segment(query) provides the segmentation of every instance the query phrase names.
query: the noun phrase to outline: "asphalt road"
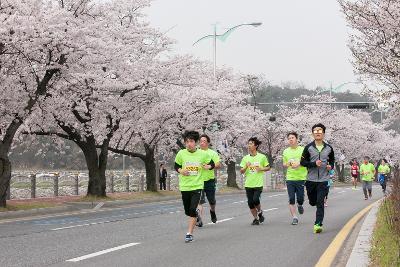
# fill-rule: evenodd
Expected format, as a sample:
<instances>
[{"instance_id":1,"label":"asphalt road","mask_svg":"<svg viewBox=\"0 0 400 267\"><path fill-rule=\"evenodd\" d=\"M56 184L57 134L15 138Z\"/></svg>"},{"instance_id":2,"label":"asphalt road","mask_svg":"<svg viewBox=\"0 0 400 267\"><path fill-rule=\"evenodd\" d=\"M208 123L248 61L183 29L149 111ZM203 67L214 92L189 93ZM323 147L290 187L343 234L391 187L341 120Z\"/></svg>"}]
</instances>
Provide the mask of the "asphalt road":
<instances>
[{"instance_id":1,"label":"asphalt road","mask_svg":"<svg viewBox=\"0 0 400 267\"><path fill-rule=\"evenodd\" d=\"M255 226L250 225L252 219L247 206L245 194L217 196L217 215L220 223L211 224L207 210L204 219L205 227L195 229L194 235L195 241L191 243L184 243L184 238L187 228L187 219L184 214L181 200L135 205L122 208L107 209L89 213L47 217L39 219L20 220L12 222L0 223L0 266L242 266L313 266L345 223L360 210L382 196L378 187L374 186L372 199L365 201L361 189L356 190L341 187L331 190L324 223L324 233L317 235L312 233L313 224L315 217L315 208L304 203L305 213L301 215L299 225L292 227L287 204L287 192L262 193L262 206L266 219L263 225Z\"/></svg>"}]
</instances>

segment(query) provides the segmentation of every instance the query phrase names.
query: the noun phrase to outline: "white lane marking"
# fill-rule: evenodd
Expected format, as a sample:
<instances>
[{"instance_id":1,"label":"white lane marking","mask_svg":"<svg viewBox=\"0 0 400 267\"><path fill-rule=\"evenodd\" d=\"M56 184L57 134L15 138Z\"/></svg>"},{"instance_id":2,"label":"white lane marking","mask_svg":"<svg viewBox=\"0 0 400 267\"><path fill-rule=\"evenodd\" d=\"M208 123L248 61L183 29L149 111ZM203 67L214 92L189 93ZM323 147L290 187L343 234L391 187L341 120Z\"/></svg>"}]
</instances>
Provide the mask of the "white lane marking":
<instances>
[{"instance_id":1,"label":"white lane marking","mask_svg":"<svg viewBox=\"0 0 400 267\"><path fill-rule=\"evenodd\" d=\"M96 210L100 209L104 204L104 202L101 202L99 203L92 209Z\"/></svg>"},{"instance_id":2,"label":"white lane marking","mask_svg":"<svg viewBox=\"0 0 400 267\"><path fill-rule=\"evenodd\" d=\"M279 208L269 208L271 209L262 210L265 212L276 210Z\"/></svg>"},{"instance_id":3,"label":"white lane marking","mask_svg":"<svg viewBox=\"0 0 400 267\"><path fill-rule=\"evenodd\" d=\"M234 219L232 216L231 218L221 219L223 220L218 220L216 223L220 223ZM209 225L215 224L211 222L211 223L206 224Z\"/></svg>"},{"instance_id":4,"label":"white lane marking","mask_svg":"<svg viewBox=\"0 0 400 267\"><path fill-rule=\"evenodd\" d=\"M270 197L274 197L283 195L287 195L285 194L278 194L269 196Z\"/></svg>"},{"instance_id":5,"label":"white lane marking","mask_svg":"<svg viewBox=\"0 0 400 267\"><path fill-rule=\"evenodd\" d=\"M79 257L67 260L65 261L70 262L78 262L87 259L95 257L101 255L111 252L134 246L137 245L141 244L139 243L130 243L123 245L108 249L93 253L89 254Z\"/></svg>"},{"instance_id":6,"label":"white lane marking","mask_svg":"<svg viewBox=\"0 0 400 267\"><path fill-rule=\"evenodd\" d=\"M102 221L100 222L89 223L85 224L75 225L64 227L57 228L51 229L51 231L55 231L74 228L80 227L93 225L102 224L113 222L115 221Z\"/></svg>"},{"instance_id":7,"label":"white lane marking","mask_svg":"<svg viewBox=\"0 0 400 267\"><path fill-rule=\"evenodd\" d=\"M337 193L339 193L339 194L347 192L345 191L341 191Z\"/></svg>"},{"instance_id":8,"label":"white lane marking","mask_svg":"<svg viewBox=\"0 0 400 267\"><path fill-rule=\"evenodd\" d=\"M246 201L235 201L237 202L233 202L233 204L244 203Z\"/></svg>"}]
</instances>

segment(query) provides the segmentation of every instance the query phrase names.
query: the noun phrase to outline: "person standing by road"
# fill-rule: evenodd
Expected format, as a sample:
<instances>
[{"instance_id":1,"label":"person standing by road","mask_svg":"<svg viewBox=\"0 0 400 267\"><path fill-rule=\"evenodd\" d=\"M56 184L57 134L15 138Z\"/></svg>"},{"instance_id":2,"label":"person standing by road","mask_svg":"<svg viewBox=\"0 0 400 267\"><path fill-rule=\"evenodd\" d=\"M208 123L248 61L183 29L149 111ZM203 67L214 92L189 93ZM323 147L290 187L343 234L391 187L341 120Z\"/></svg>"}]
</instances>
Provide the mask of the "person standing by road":
<instances>
[{"instance_id":1,"label":"person standing by road","mask_svg":"<svg viewBox=\"0 0 400 267\"><path fill-rule=\"evenodd\" d=\"M160 190L166 190L166 184L167 172L164 166L164 164L160 164L159 175L160 186Z\"/></svg>"},{"instance_id":2,"label":"person standing by road","mask_svg":"<svg viewBox=\"0 0 400 267\"><path fill-rule=\"evenodd\" d=\"M335 160L333 147L325 142L324 139L326 128L323 124L319 123L312 126L312 133L314 141L308 144L304 149L300 163L302 166L306 167L308 171L307 180L305 184L310 205L317 207L313 231L315 233L320 233L323 231L324 207L324 200L328 191L329 171L334 168L334 164Z\"/></svg>"},{"instance_id":3,"label":"person standing by road","mask_svg":"<svg viewBox=\"0 0 400 267\"><path fill-rule=\"evenodd\" d=\"M298 145L298 134L295 132L291 132L287 134L287 139L290 146L283 151L283 166L287 168L286 176L286 180L287 190L289 198L289 209L292 216L292 225L297 225L299 221L298 217L296 213L296 209L295 204L297 199L297 209L299 214L304 214L303 202L304 204L304 184L307 177L307 169L299 164L300 162L304 147Z\"/></svg>"}]
</instances>

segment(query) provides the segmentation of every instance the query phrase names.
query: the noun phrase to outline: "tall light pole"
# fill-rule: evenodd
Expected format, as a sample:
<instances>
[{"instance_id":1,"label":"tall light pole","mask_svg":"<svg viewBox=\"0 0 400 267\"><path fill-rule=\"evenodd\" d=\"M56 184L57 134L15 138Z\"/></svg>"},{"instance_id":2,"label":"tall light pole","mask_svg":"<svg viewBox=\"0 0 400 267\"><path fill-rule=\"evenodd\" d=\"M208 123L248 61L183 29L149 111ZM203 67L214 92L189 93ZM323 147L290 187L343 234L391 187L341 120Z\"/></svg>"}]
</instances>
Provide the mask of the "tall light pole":
<instances>
[{"instance_id":1,"label":"tall light pole","mask_svg":"<svg viewBox=\"0 0 400 267\"><path fill-rule=\"evenodd\" d=\"M246 23L237 25L228 29L225 33L221 34L217 34L217 30L216 28L217 24L214 24L214 33L211 35L207 35L202 37L195 42L194 41L193 46L197 44L199 42L205 39L208 39L213 38L213 73L214 79L215 81L216 75L216 64L217 58L216 60L217 54L217 48L216 50L217 45L216 44L217 38L222 41L225 41L230 34L236 29L243 26L250 26L257 27L263 24L260 22L255 22L253 23Z\"/></svg>"}]
</instances>

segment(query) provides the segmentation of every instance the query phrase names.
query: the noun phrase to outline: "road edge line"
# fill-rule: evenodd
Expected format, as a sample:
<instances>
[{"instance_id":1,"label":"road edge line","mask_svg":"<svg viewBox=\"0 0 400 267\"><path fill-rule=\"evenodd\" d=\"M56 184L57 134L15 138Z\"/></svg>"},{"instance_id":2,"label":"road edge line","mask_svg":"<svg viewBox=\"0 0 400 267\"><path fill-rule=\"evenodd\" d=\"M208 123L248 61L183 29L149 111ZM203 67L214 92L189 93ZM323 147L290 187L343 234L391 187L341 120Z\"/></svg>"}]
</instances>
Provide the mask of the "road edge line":
<instances>
[{"instance_id":1,"label":"road edge line","mask_svg":"<svg viewBox=\"0 0 400 267\"><path fill-rule=\"evenodd\" d=\"M355 225L366 213L370 211L373 206L380 200L377 200L369 205L359 212L348 221L338 233L319 259L315 267L324 267L331 266L335 258L343 244Z\"/></svg>"}]
</instances>

